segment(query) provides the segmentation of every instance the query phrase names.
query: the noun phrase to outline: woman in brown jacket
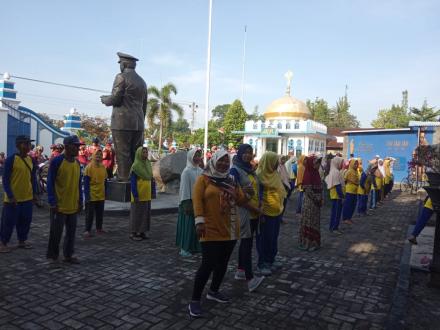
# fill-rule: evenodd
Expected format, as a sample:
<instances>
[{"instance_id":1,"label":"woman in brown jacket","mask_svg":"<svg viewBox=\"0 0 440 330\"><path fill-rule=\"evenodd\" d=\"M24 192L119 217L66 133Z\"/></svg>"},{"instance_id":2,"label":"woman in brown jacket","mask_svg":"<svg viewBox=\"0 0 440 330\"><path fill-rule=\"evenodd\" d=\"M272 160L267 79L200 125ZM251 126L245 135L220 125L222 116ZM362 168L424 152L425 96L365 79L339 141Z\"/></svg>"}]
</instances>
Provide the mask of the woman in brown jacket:
<instances>
[{"instance_id":1,"label":"woman in brown jacket","mask_svg":"<svg viewBox=\"0 0 440 330\"><path fill-rule=\"evenodd\" d=\"M196 274L191 302L188 307L190 316L199 318L202 314L200 302L202 293L211 273L213 273L212 281L206 298L222 303L226 303L230 300L221 293L219 289L226 271L229 259L237 240L240 236L240 225L237 213L236 205L243 205L248 201L241 189L232 179L229 175L230 160L227 151L220 150L213 155L202 175L198 177L193 189L193 202L196 230L200 240L202 252L202 262Z\"/></svg>"}]
</instances>

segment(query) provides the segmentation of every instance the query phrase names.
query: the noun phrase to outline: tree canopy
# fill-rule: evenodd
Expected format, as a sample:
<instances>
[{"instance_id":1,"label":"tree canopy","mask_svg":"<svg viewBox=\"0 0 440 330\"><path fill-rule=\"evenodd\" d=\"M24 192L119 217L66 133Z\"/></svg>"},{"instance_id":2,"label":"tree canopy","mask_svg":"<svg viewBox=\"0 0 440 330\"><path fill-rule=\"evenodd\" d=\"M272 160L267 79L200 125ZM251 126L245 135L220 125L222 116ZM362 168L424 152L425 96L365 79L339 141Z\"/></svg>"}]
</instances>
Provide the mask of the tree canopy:
<instances>
[{"instance_id":1,"label":"tree canopy","mask_svg":"<svg viewBox=\"0 0 440 330\"><path fill-rule=\"evenodd\" d=\"M435 110L435 107L429 107L426 99L423 104L420 108L415 107L411 107L410 110L410 115L412 120L419 121L438 121L439 119L440 114L440 110Z\"/></svg>"},{"instance_id":2,"label":"tree canopy","mask_svg":"<svg viewBox=\"0 0 440 330\"><path fill-rule=\"evenodd\" d=\"M248 116L240 100L235 100L231 105L228 110L225 116L224 123L225 137L227 142L235 144L241 140L242 140L242 135L235 134L233 131L240 131L244 130L246 120L247 120Z\"/></svg>"}]
</instances>

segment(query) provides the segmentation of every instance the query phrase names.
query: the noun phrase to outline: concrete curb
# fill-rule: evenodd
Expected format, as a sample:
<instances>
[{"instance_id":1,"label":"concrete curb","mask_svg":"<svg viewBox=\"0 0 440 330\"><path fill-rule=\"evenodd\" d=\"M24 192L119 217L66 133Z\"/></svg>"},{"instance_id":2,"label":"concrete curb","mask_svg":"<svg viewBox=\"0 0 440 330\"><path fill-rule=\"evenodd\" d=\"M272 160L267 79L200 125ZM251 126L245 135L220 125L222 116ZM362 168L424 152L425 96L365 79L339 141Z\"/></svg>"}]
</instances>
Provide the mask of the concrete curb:
<instances>
[{"instance_id":1,"label":"concrete curb","mask_svg":"<svg viewBox=\"0 0 440 330\"><path fill-rule=\"evenodd\" d=\"M410 265L411 251L411 245L406 238L412 233L412 227L414 226L409 226L408 229L407 234L400 261L399 272L396 285L393 296L391 309L387 319L386 325L386 329L394 330L397 329L405 329L405 321L404 321L407 309L407 304L408 300L409 292L411 269Z\"/></svg>"}]
</instances>

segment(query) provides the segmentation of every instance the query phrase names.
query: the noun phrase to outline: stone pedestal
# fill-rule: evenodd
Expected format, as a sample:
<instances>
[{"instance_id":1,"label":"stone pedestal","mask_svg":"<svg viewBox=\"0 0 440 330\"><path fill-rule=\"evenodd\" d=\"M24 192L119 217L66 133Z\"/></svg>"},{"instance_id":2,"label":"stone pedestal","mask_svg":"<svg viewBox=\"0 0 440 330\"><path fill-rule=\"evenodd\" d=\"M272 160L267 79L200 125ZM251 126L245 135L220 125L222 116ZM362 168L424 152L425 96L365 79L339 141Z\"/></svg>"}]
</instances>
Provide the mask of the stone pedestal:
<instances>
[{"instance_id":1,"label":"stone pedestal","mask_svg":"<svg viewBox=\"0 0 440 330\"><path fill-rule=\"evenodd\" d=\"M107 193L106 191L107 198L105 199L118 202L130 202L131 197L131 193L130 182L109 181L107 184Z\"/></svg>"}]
</instances>

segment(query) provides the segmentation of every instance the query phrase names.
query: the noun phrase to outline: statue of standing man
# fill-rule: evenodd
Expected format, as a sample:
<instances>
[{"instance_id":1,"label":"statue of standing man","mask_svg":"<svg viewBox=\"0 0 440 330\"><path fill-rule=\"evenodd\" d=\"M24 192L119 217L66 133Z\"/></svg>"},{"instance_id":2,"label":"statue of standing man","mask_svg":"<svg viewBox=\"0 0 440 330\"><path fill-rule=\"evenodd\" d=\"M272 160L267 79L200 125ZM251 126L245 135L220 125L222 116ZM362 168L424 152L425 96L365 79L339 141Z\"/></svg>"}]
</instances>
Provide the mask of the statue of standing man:
<instances>
[{"instance_id":1,"label":"statue of standing man","mask_svg":"<svg viewBox=\"0 0 440 330\"><path fill-rule=\"evenodd\" d=\"M144 135L144 123L147 101L147 87L145 81L135 72L136 63L138 59L130 55L118 52L121 73L117 74L114 81L111 95L101 96L101 102L107 106L113 106L111 121L111 128L117 164L117 175L118 181L128 181L131 166L134 160L135 152L139 146L143 145Z\"/></svg>"}]
</instances>

